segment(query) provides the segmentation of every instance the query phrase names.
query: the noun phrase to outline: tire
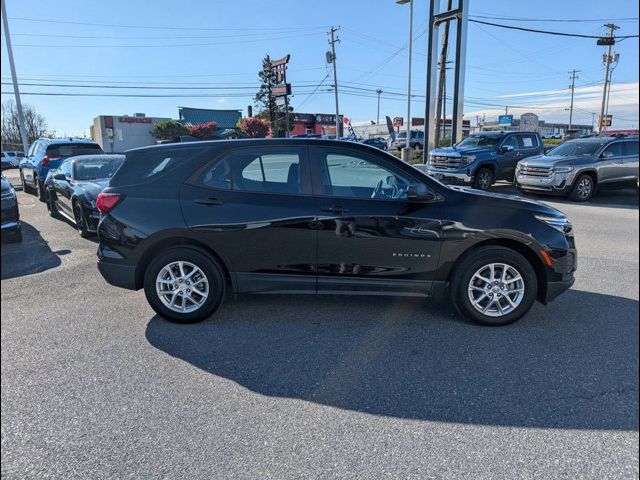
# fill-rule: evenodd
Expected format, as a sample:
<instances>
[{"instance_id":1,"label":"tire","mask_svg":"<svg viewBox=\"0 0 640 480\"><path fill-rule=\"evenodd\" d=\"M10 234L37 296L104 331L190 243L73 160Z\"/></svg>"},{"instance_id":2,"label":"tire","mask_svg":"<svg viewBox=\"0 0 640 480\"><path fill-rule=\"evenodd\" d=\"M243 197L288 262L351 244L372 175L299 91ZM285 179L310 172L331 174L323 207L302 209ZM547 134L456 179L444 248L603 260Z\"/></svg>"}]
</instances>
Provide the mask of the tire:
<instances>
[{"instance_id":1,"label":"tire","mask_svg":"<svg viewBox=\"0 0 640 480\"><path fill-rule=\"evenodd\" d=\"M520 254L508 248L496 246L486 246L473 251L461 259L452 272L451 295L456 310L464 317L484 325L495 326L510 324L520 319L530 310L537 296L537 277L534 269L527 259ZM489 272L491 264L495 265L494 272L499 283L504 268L499 265L506 265L508 274L506 283L493 286L493 282L482 282L477 274L490 280ZM485 313L479 311L484 307L488 307ZM485 288L488 284L496 289L489 289ZM520 288L525 290L520 293L516 292ZM518 276L514 274L519 274L521 281L517 280ZM510 295L503 295L506 290ZM472 302L472 295L476 303ZM507 297L512 303L507 302Z\"/></svg>"},{"instance_id":2,"label":"tire","mask_svg":"<svg viewBox=\"0 0 640 480\"><path fill-rule=\"evenodd\" d=\"M20 168L20 177L22 185L23 191L23 192L28 193L33 193L33 191L32 187L28 186L24 178L22 170Z\"/></svg>"},{"instance_id":3,"label":"tire","mask_svg":"<svg viewBox=\"0 0 640 480\"><path fill-rule=\"evenodd\" d=\"M594 181L592 176L588 174L580 174L574 184L574 186L569 196L570 200L578 202L583 202L589 200L593 195L595 191L596 185Z\"/></svg>"},{"instance_id":4,"label":"tire","mask_svg":"<svg viewBox=\"0 0 640 480\"><path fill-rule=\"evenodd\" d=\"M476 173L473 183L473 188L486 191L492 186L495 180L495 176L491 168L484 167L479 169Z\"/></svg>"},{"instance_id":5,"label":"tire","mask_svg":"<svg viewBox=\"0 0 640 480\"><path fill-rule=\"evenodd\" d=\"M40 202L46 202L46 190L43 182L41 181L36 177L35 176L35 180L36 186L35 193Z\"/></svg>"},{"instance_id":6,"label":"tire","mask_svg":"<svg viewBox=\"0 0 640 480\"><path fill-rule=\"evenodd\" d=\"M220 306L225 293L225 277L222 269L216 260L195 248L183 247L173 247L159 253L147 267L144 278L144 287L146 298L153 309L161 316L176 323L194 323L202 320L213 314ZM187 280L179 281L179 271L173 270L176 283L166 288L177 288L179 291L171 297L171 293L163 296L164 302L156 289L156 281L164 276L169 279L167 267L177 262L185 262L191 265L184 265L184 270L186 275L192 272L191 266L195 266L203 274L206 284L201 282L192 284L193 290L190 295L195 295L196 300L202 300L202 296L196 293L194 286L198 285L201 289L208 285L207 295L202 304L196 307L196 303L186 299L185 304L187 308L197 307L191 311L179 312L181 305L176 306L174 310L164 303L173 302L173 297L181 303L180 299L189 294ZM199 279L204 278L196 274L193 278Z\"/></svg>"},{"instance_id":7,"label":"tire","mask_svg":"<svg viewBox=\"0 0 640 480\"><path fill-rule=\"evenodd\" d=\"M90 234L86 220L86 217L80 204L74 201L73 208L74 218L77 230L82 238L87 238Z\"/></svg>"},{"instance_id":8,"label":"tire","mask_svg":"<svg viewBox=\"0 0 640 480\"><path fill-rule=\"evenodd\" d=\"M49 215L53 218L59 218L57 207L56 207L54 198L51 192L50 191L47 197L47 208L49 212Z\"/></svg>"}]
</instances>

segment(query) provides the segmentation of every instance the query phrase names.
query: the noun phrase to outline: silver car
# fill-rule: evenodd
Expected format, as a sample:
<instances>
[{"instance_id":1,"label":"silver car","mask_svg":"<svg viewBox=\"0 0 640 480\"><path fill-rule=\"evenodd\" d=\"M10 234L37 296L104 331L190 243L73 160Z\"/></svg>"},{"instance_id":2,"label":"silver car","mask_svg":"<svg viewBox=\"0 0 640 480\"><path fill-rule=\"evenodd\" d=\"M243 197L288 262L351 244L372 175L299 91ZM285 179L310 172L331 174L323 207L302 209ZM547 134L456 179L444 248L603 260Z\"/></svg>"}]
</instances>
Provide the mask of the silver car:
<instances>
[{"instance_id":1,"label":"silver car","mask_svg":"<svg viewBox=\"0 0 640 480\"><path fill-rule=\"evenodd\" d=\"M526 191L563 195L577 201L587 201L598 189L638 187L639 173L639 143L638 136L630 137L595 137L570 140L558 146L544 155L529 158L518 163L516 170L516 186L520 189Z\"/></svg>"}]
</instances>

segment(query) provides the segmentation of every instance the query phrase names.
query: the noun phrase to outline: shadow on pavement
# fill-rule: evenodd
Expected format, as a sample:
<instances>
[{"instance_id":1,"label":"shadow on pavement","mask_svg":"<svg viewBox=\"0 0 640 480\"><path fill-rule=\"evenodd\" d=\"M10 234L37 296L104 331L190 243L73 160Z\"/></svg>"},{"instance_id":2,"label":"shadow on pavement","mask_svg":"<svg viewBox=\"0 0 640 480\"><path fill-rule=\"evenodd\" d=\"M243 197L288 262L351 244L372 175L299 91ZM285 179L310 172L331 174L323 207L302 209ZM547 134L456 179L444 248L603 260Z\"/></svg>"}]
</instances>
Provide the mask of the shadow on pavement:
<instances>
[{"instance_id":1,"label":"shadow on pavement","mask_svg":"<svg viewBox=\"0 0 640 480\"><path fill-rule=\"evenodd\" d=\"M637 191L633 189L609 190L603 190L599 192L586 202L575 202L559 196L547 195L521 192L511 184L505 183L498 183L491 188L491 191L496 193L517 195L536 200L564 204L592 206L631 209L638 209L640 204Z\"/></svg>"},{"instance_id":2,"label":"shadow on pavement","mask_svg":"<svg viewBox=\"0 0 640 480\"><path fill-rule=\"evenodd\" d=\"M638 300L571 290L547 307L538 305L520 322L500 329L477 326L457 319L449 306L415 300L368 297L287 297L247 296L224 304L222 311L203 323L177 326L155 315L148 323L146 337L157 348L214 375L227 378L259 394L298 399L339 408L385 416L432 421L526 427L623 430L638 430Z\"/></svg>"},{"instance_id":3,"label":"shadow on pavement","mask_svg":"<svg viewBox=\"0 0 640 480\"><path fill-rule=\"evenodd\" d=\"M21 224L23 240L19 243L7 243L2 245L1 264L1 280L8 279L42 272L60 265L61 263L59 256L70 253L70 250L63 250L53 253L48 244L34 227L22 220Z\"/></svg>"}]
</instances>

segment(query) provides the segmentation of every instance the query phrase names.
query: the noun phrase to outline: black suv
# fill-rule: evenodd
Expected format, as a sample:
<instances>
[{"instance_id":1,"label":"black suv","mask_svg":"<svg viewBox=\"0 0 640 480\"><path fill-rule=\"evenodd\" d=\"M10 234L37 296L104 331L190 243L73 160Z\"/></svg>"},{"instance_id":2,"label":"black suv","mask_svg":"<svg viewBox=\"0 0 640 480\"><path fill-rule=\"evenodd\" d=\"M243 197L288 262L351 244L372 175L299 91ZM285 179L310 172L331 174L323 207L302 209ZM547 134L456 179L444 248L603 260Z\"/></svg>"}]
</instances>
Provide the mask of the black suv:
<instances>
[{"instance_id":1,"label":"black suv","mask_svg":"<svg viewBox=\"0 0 640 480\"><path fill-rule=\"evenodd\" d=\"M264 139L186 143L141 148L126 152L126 160L96 201L102 216L99 226L98 269L110 284L131 289L144 288L149 303L162 316L180 322L194 322L213 314L226 293L293 293L399 295L419 297L440 297L449 290L456 308L465 316L489 325L507 324L525 315L536 299L546 304L573 284L577 256L570 224L561 212L537 202L445 185L379 149L357 143L314 139Z\"/></svg>"}]
</instances>

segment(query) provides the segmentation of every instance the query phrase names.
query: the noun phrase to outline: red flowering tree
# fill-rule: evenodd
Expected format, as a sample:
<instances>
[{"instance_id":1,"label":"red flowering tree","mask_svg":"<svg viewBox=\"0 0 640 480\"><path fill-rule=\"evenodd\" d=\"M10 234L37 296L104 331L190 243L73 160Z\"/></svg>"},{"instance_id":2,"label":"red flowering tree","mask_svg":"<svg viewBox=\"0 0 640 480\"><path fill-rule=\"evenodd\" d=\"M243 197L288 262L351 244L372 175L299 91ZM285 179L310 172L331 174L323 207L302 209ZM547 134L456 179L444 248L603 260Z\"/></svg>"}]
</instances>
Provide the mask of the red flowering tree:
<instances>
[{"instance_id":1,"label":"red flowering tree","mask_svg":"<svg viewBox=\"0 0 640 480\"><path fill-rule=\"evenodd\" d=\"M265 120L255 117L250 117L248 118L244 118L239 121L239 126L240 130L248 136L252 138L264 138L270 135L270 129L269 122Z\"/></svg>"},{"instance_id":2,"label":"red flowering tree","mask_svg":"<svg viewBox=\"0 0 640 480\"><path fill-rule=\"evenodd\" d=\"M206 140L211 139L218 128L216 122L212 121L207 123L195 125L191 127L189 131L189 135L200 140Z\"/></svg>"}]
</instances>

